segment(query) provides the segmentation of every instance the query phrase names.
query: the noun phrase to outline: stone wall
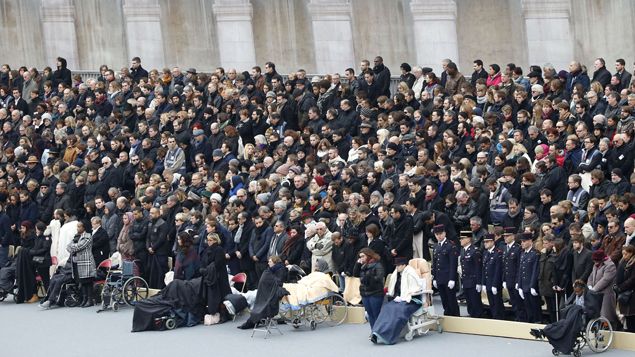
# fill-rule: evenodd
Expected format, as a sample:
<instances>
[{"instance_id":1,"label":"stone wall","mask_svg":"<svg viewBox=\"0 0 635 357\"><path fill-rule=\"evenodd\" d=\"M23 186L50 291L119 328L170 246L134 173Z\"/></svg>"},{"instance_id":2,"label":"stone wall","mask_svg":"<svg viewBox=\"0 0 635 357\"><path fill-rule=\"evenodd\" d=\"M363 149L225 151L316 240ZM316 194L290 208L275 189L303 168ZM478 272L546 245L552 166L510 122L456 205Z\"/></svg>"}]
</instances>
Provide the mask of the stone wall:
<instances>
[{"instance_id":1,"label":"stone wall","mask_svg":"<svg viewBox=\"0 0 635 357\"><path fill-rule=\"evenodd\" d=\"M382 55L394 75L399 75L399 64L405 62L433 67L439 72L441 59L450 58L458 62L461 72L471 74L472 60L479 58L488 64L513 62L524 67L549 61L562 68L574 57L591 68L594 57L604 56L611 67L616 58L625 58L631 67L635 50L632 18L635 13L635 1L627 0L298 0L0 0L0 62L14 66L54 66L56 56L66 57L71 69L96 70L102 63L116 69L129 65L132 56L140 56L146 69L168 66L194 67L201 71L208 71L220 65L246 71L254 64L263 65L265 61L274 61L282 74L304 67L309 73L342 72L348 66L358 69L360 60Z\"/></svg>"}]
</instances>

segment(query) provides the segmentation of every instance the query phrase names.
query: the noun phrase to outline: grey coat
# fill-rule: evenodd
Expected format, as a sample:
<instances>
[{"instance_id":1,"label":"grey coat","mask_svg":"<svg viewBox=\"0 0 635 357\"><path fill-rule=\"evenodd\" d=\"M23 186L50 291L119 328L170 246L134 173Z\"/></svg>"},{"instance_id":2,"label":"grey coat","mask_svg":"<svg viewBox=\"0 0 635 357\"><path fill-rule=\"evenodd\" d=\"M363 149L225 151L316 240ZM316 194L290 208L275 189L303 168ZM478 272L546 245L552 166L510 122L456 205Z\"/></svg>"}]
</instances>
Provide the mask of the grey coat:
<instances>
[{"instance_id":1,"label":"grey coat","mask_svg":"<svg viewBox=\"0 0 635 357\"><path fill-rule=\"evenodd\" d=\"M96 270L94 258L92 252L92 238L90 234L85 232L86 233L81 234L76 244L74 239L70 244L69 243L66 249L70 254L73 262L77 264L77 269L80 279L95 277L96 275Z\"/></svg>"},{"instance_id":2,"label":"grey coat","mask_svg":"<svg viewBox=\"0 0 635 357\"><path fill-rule=\"evenodd\" d=\"M594 265L591 273L589 277L588 285L591 286L594 291L603 293L604 295L601 311L601 315L609 320L613 326L617 326L618 319L616 313L616 297L612 287L616 281L616 268L613 262L608 257L601 266Z\"/></svg>"}]
</instances>

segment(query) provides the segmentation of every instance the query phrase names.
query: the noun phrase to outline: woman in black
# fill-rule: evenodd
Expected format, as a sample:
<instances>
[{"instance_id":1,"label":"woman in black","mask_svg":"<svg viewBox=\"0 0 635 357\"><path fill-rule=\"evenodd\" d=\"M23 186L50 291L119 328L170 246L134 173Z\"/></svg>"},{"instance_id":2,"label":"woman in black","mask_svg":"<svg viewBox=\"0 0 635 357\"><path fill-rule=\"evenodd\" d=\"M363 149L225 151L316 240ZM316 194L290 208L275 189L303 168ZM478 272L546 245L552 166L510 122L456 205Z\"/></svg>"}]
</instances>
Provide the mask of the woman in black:
<instances>
[{"instance_id":1,"label":"woman in black","mask_svg":"<svg viewBox=\"0 0 635 357\"><path fill-rule=\"evenodd\" d=\"M203 279L205 299L207 306L207 313L219 317L221 322L228 320L228 316L220 316L220 307L225 296L231 293L227 272L225 252L221 245L221 241L217 233L212 233L207 236L207 242L208 246L201 256L201 263Z\"/></svg>"},{"instance_id":2,"label":"woman in black","mask_svg":"<svg viewBox=\"0 0 635 357\"><path fill-rule=\"evenodd\" d=\"M377 318L379 315L384 298L384 280L385 276L383 267L380 261L379 255L370 248L363 248L359 253L359 258L355 267L353 276L360 277L360 293L362 297L362 302L367 313L371 331Z\"/></svg>"}]
</instances>

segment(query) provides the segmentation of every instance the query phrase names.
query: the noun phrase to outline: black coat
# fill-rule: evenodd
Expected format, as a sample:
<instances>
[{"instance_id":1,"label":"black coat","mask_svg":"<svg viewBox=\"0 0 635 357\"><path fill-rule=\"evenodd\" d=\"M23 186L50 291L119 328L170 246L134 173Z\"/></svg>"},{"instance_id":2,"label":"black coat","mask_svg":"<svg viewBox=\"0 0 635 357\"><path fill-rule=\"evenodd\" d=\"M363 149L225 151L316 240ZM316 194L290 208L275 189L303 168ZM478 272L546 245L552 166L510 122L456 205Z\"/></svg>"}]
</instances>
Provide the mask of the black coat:
<instances>
[{"instance_id":1,"label":"black coat","mask_svg":"<svg viewBox=\"0 0 635 357\"><path fill-rule=\"evenodd\" d=\"M143 218L140 220L135 219L128 233L129 237L133 242L134 251L137 258L145 254L146 250L146 242L148 222Z\"/></svg>"},{"instance_id":2,"label":"black coat","mask_svg":"<svg viewBox=\"0 0 635 357\"><path fill-rule=\"evenodd\" d=\"M586 248L583 248L580 252L574 251L571 253L572 257L572 264L571 281L574 282L579 279L586 283L593 269L592 252Z\"/></svg>"},{"instance_id":3,"label":"black coat","mask_svg":"<svg viewBox=\"0 0 635 357\"><path fill-rule=\"evenodd\" d=\"M360 293L362 297L377 296L384 296L384 284L385 274L383 266L380 262L373 262L371 263L362 265L358 263L355 267L354 272L354 276L360 276Z\"/></svg>"},{"instance_id":4,"label":"black coat","mask_svg":"<svg viewBox=\"0 0 635 357\"><path fill-rule=\"evenodd\" d=\"M396 256L411 259L413 256L413 224L412 217L409 215L404 213L400 219L394 222L394 231L389 243L389 250L396 250Z\"/></svg>"},{"instance_id":5,"label":"black coat","mask_svg":"<svg viewBox=\"0 0 635 357\"><path fill-rule=\"evenodd\" d=\"M167 256L170 252L170 247L168 243L168 235L169 225L162 219L160 218L155 221L151 221L148 223L147 236L147 245L152 248L156 255L160 255Z\"/></svg>"},{"instance_id":6,"label":"black coat","mask_svg":"<svg viewBox=\"0 0 635 357\"><path fill-rule=\"evenodd\" d=\"M110 249L110 241L108 235L106 231L103 227L101 227L95 231L93 231L92 236L93 242L92 247L92 251L95 263L98 264L109 257Z\"/></svg>"}]
</instances>

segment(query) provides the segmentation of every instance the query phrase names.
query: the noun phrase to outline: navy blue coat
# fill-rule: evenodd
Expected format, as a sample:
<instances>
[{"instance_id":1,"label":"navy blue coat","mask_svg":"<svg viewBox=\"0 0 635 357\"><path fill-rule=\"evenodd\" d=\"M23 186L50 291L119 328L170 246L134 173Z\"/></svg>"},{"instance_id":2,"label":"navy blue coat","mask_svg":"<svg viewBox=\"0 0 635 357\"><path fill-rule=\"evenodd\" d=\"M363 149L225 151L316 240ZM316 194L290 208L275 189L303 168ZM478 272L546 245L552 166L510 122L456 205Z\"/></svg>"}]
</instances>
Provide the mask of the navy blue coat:
<instances>
[{"instance_id":1,"label":"navy blue coat","mask_svg":"<svg viewBox=\"0 0 635 357\"><path fill-rule=\"evenodd\" d=\"M533 288L538 292L538 284L540 268L540 253L533 248L528 251L521 251L520 257L517 281L519 289L522 289L524 293L528 293Z\"/></svg>"},{"instance_id":2,"label":"navy blue coat","mask_svg":"<svg viewBox=\"0 0 635 357\"><path fill-rule=\"evenodd\" d=\"M267 228L259 232L258 228L253 230L249 245L249 256L251 257L256 256L260 262L266 262L267 256L268 251L271 239L273 235L273 231L271 227L267 227Z\"/></svg>"},{"instance_id":3,"label":"navy blue coat","mask_svg":"<svg viewBox=\"0 0 635 357\"><path fill-rule=\"evenodd\" d=\"M504 247L503 260L503 280L507 285L508 289L513 289L517 280L519 262L521 249L517 243L514 243L511 248Z\"/></svg>"},{"instance_id":4,"label":"navy blue coat","mask_svg":"<svg viewBox=\"0 0 635 357\"><path fill-rule=\"evenodd\" d=\"M464 288L475 288L476 286L481 284L482 276L482 255L480 250L475 245L471 244L467 249L463 248L461 250L460 260L461 268L461 283Z\"/></svg>"},{"instance_id":5,"label":"navy blue coat","mask_svg":"<svg viewBox=\"0 0 635 357\"><path fill-rule=\"evenodd\" d=\"M492 287L496 287L498 289L502 288L503 272L503 252L495 247L490 253L489 249L484 251L483 256L482 285L488 288Z\"/></svg>"},{"instance_id":6,"label":"navy blue coat","mask_svg":"<svg viewBox=\"0 0 635 357\"><path fill-rule=\"evenodd\" d=\"M434 252L432 271L434 279L439 284L445 285L451 280L456 281L457 273L458 255L459 255L457 247L455 243L446 238L442 244L438 245Z\"/></svg>"}]
</instances>

